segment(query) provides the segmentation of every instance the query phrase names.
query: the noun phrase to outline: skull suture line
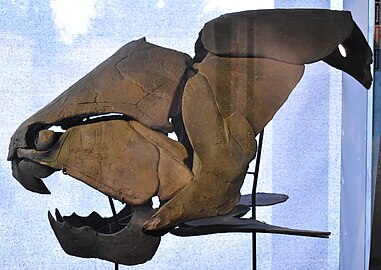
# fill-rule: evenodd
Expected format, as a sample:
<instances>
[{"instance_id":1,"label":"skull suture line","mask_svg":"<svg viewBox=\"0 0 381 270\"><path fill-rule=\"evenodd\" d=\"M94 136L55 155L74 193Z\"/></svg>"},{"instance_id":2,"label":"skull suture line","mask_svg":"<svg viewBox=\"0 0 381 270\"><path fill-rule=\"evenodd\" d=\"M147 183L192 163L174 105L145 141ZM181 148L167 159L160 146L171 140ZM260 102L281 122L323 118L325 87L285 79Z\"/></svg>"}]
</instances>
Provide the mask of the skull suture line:
<instances>
[{"instance_id":1,"label":"skull suture line","mask_svg":"<svg viewBox=\"0 0 381 270\"><path fill-rule=\"evenodd\" d=\"M26 188L34 192L49 193L41 179L59 170L130 206L121 217L129 226L110 236L93 232L102 232L105 222L99 216L79 217L62 217L57 213L57 222L49 215L54 230L66 252L85 257L96 257L126 264L142 263L151 258L158 247L160 238L143 232L165 232L183 222L228 214L240 200L240 190L249 162L254 159L256 151L255 137L273 117L286 100L303 75L305 64L322 60L330 65L348 73L369 89L372 81L370 70L372 51L348 11L302 10L263 10L226 14L207 23L201 31L195 47L196 53L193 59L186 54L148 43L144 38L127 44L41 110L22 123L11 139L8 159L12 161L13 176ZM150 199L157 194L163 203L156 213L150 206ZM67 131L63 134L46 131L52 125L62 126ZM85 251L77 251L76 246L87 241L93 244ZM112 244L122 240L125 250L112 251ZM178 134L179 143L170 139L165 135L173 130ZM82 226L91 226L94 230L78 230ZM106 117L97 116L111 114Z\"/></svg>"}]
</instances>

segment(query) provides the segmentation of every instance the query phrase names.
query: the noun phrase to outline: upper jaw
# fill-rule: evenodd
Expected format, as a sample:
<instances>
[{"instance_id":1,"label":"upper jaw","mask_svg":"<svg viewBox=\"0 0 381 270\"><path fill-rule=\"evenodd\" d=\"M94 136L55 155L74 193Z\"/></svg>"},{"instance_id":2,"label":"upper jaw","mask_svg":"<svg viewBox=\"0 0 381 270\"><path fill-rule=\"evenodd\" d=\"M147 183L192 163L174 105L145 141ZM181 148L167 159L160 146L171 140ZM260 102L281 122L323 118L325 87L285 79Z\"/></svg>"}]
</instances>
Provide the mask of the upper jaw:
<instances>
[{"instance_id":1,"label":"upper jaw","mask_svg":"<svg viewBox=\"0 0 381 270\"><path fill-rule=\"evenodd\" d=\"M15 179L25 188L30 191L42 194L50 194L50 192L41 180L58 170L47 166L38 158L43 156L44 152L52 154L54 149L50 149L55 145L59 147L58 141L62 134L61 132L53 132L46 134L51 126L59 126L65 129L78 125L84 124L83 119L91 117L92 114L78 115L73 115L70 117L60 119L59 115L52 116L56 110L53 109L51 114L49 113L55 106L56 102L52 102L43 109L33 115L21 124L14 133L10 141L7 160L12 162L12 173ZM115 119L127 119L128 117L120 114L116 114L107 118L106 120ZM98 119L86 122L87 123L105 120L105 118L98 118ZM24 166L26 162L29 166Z\"/></svg>"},{"instance_id":2,"label":"upper jaw","mask_svg":"<svg viewBox=\"0 0 381 270\"><path fill-rule=\"evenodd\" d=\"M12 159L12 174L15 179L18 180L23 187L30 191L42 194L50 194L50 192L41 179L41 178L33 176L32 174L26 170L25 170L23 166L20 166L20 164L27 163L31 163L31 166L34 166L35 168L40 167L44 170L50 170L50 168L31 161L23 159L15 158L16 159ZM51 173L55 172L53 170Z\"/></svg>"},{"instance_id":3,"label":"upper jaw","mask_svg":"<svg viewBox=\"0 0 381 270\"><path fill-rule=\"evenodd\" d=\"M45 125L28 124L29 121L25 121L16 131L12 137L9 148L8 156L8 160L11 161L12 167L12 175L23 187L30 191L42 194L50 194L50 192L41 179L47 177L56 171L56 169L50 167L42 164L24 154L29 151L36 151L36 140L39 133L39 129L43 129ZM58 137L54 138L54 142L58 140Z\"/></svg>"},{"instance_id":4,"label":"upper jaw","mask_svg":"<svg viewBox=\"0 0 381 270\"><path fill-rule=\"evenodd\" d=\"M56 219L49 213L48 217L51 226L62 248L69 254L77 256L97 258L128 265L134 265L144 263L153 257L160 243L160 236L148 235L142 232L141 225L156 211L149 205L133 207L127 205L119 214L112 218L105 219L94 213L87 217L80 217L74 214L69 217L63 217L56 210ZM43 194L51 194L41 179L47 177L59 169L48 166L59 151L65 138L62 134L55 132L51 133L46 129L48 125L43 124L39 125L24 123L15 133L11 141L8 159L11 160L13 176L28 190ZM119 220L116 224L114 219Z\"/></svg>"}]
</instances>

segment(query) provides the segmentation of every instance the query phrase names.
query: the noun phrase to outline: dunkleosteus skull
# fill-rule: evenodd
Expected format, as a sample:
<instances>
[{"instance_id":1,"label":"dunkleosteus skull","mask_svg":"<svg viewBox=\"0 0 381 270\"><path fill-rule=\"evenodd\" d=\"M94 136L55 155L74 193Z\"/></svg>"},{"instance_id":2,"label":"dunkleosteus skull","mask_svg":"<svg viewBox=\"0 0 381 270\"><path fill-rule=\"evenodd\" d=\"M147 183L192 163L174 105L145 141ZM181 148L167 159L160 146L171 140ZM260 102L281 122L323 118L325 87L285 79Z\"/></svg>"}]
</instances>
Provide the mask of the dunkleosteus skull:
<instances>
[{"instance_id":1,"label":"dunkleosteus skull","mask_svg":"<svg viewBox=\"0 0 381 270\"><path fill-rule=\"evenodd\" d=\"M49 193L40 178L48 176L56 170L61 170L112 197L133 206L149 205L151 197L158 195L161 200L166 202L155 213L147 206L135 211L141 214L134 225L147 231L159 231L171 228L185 221L226 214L237 204L240 196L240 188L249 162L254 159L256 151L255 137L273 117L286 100L303 75L304 65L321 60L350 74L366 88L370 88L372 80L370 69L372 53L364 37L348 12L321 10L262 10L227 14L208 22L201 31L195 47L196 54L193 60L186 54L151 44L142 39L129 43L21 125L12 137L8 159L12 161L13 176L26 188L36 192ZM147 240L153 248L130 260L121 261L120 256L98 255L98 250L82 256L93 256L129 264L143 262L153 256L158 244L157 238L140 233L142 237L152 237ZM46 131L52 125L60 126L67 131L63 134ZM180 139L177 143L164 135L174 130ZM339 46L346 51L345 56L340 51Z\"/></svg>"}]
</instances>

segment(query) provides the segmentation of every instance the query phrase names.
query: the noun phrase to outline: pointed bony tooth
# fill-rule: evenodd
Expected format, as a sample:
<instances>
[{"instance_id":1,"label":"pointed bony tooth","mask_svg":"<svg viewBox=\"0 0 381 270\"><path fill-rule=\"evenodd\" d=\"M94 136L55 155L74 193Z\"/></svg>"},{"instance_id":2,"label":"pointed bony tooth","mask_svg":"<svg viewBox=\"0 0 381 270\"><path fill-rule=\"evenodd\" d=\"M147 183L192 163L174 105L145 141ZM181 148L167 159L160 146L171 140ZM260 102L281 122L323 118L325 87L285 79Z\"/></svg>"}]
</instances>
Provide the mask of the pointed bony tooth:
<instances>
[{"instance_id":1,"label":"pointed bony tooth","mask_svg":"<svg viewBox=\"0 0 381 270\"><path fill-rule=\"evenodd\" d=\"M59 227L63 227L63 222L60 222L56 220L55 219L51 213L52 212L48 211L48 219L52 229L55 233L56 231Z\"/></svg>"},{"instance_id":2,"label":"pointed bony tooth","mask_svg":"<svg viewBox=\"0 0 381 270\"><path fill-rule=\"evenodd\" d=\"M62 216L57 208L56 207L55 212L56 220L60 222L63 222L64 221Z\"/></svg>"},{"instance_id":3,"label":"pointed bony tooth","mask_svg":"<svg viewBox=\"0 0 381 270\"><path fill-rule=\"evenodd\" d=\"M121 264L130 265L134 265L143 263L151 259L154 255L160 243L160 237L147 235L142 232L142 223L150 217L154 211L151 207L138 207L128 226L115 233L111 234L99 233L88 226L74 227L67 221L59 222L54 219L50 212L48 214L50 224L63 250L70 255L86 258L98 258ZM56 217L59 219L60 214Z\"/></svg>"}]
</instances>

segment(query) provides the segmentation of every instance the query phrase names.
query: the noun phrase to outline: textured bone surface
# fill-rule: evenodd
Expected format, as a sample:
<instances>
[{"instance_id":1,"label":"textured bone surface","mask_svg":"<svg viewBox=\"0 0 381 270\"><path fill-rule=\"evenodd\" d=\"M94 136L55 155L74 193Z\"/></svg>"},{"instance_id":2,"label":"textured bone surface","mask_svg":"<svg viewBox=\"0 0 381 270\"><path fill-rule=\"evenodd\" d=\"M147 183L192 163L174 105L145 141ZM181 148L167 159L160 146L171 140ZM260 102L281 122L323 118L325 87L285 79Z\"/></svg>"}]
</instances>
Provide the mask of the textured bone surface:
<instances>
[{"instance_id":1,"label":"textured bone surface","mask_svg":"<svg viewBox=\"0 0 381 270\"><path fill-rule=\"evenodd\" d=\"M198 70L198 74L189 80L185 88L183 99L183 119L194 153L194 161L193 166L194 180L184 189L159 210L144 226L147 230L162 229L187 220L197 219L225 214L232 210L238 201L245 171L249 163L254 157L256 149L255 137L271 119L283 104L302 76L304 69L304 65L294 65L272 60L256 58L247 59L219 57L209 53L201 63L193 66ZM214 157L221 157L216 163Z\"/></svg>"},{"instance_id":2,"label":"textured bone surface","mask_svg":"<svg viewBox=\"0 0 381 270\"><path fill-rule=\"evenodd\" d=\"M300 9L288 10L277 9L279 10L267 10L247 11L223 15L206 23L200 34L201 41L207 51L217 54L227 56L237 56L245 58L249 56L254 57L260 57L279 60L279 61L297 64L304 64L318 61L330 54L337 46L337 44L342 42L348 38L353 30L354 24L350 12L341 12L325 10L302 10Z\"/></svg>"},{"instance_id":3,"label":"textured bone surface","mask_svg":"<svg viewBox=\"0 0 381 270\"><path fill-rule=\"evenodd\" d=\"M62 247L68 254L88 258L98 258L118 263L129 265L134 265L143 263L151 259L154 255L160 243L160 237L157 237L145 234L141 231L141 225L154 211L151 207L136 207L131 219L126 227L115 233L103 233L98 232L93 228L89 226L76 227L67 222L63 218L59 216L59 212L56 213L58 220L55 220L51 214L48 215L50 224Z\"/></svg>"},{"instance_id":4,"label":"textured bone surface","mask_svg":"<svg viewBox=\"0 0 381 270\"><path fill-rule=\"evenodd\" d=\"M158 132L153 131L135 121L113 120L72 127L63 134L56 145L48 151L41 151L18 149L18 156L58 170L62 169L67 174L118 200L134 205L138 205L146 202L156 195L162 200L168 200L191 181L192 174L183 162L187 155L185 148L179 143Z\"/></svg>"},{"instance_id":5,"label":"textured bone surface","mask_svg":"<svg viewBox=\"0 0 381 270\"><path fill-rule=\"evenodd\" d=\"M57 142L59 138L62 134L58 132L56 132L49 130L42 130L38 132L38 133L35 140L35 149L41 151L48 150Z\"/></svg>"},{"instance_id":6,"label":"textured bone surface","mask_svg":"<svg viewBox=\"0 0 381 270\"><path fill-rule=\"evenodd\" d=\"M301 78L304 71L304 65L295 65L269 59L259 58L242 58L220 57L213 54L209 53L205 59L199 64L194 65L200 75L205 77L213 94L219 113L223 118L229 118L232 114L237 113L245 117L257 135L272 118L286 100ZM239 129L239 125L230 129L232 133ZM242 148L247 148L243 144Z\"/></svg>"},{"instance_id":7,"label":"textured bone surface","mask_svg":"<svg viewBox=\"0 0 381 270\"><path fill-rule=\"evenodd\" d=\"M171 131L172 127L169 121L171 107L176 107L176 101L173 100L178 86L182 80L186 67L190 64L191 58L186 54L149 43L143 38L129 43L122 47L113 55L90 72L42 109L25 121L13 135L8 158L14 157L16 148L26 148L29 144L27 135L36 136L31 132L26 132L35 126L52 125L70 125L73 118L84 115L96 115L110 113L120 113L135 119L148 127L165 131Z\"/></svg>"}]
</instances>

